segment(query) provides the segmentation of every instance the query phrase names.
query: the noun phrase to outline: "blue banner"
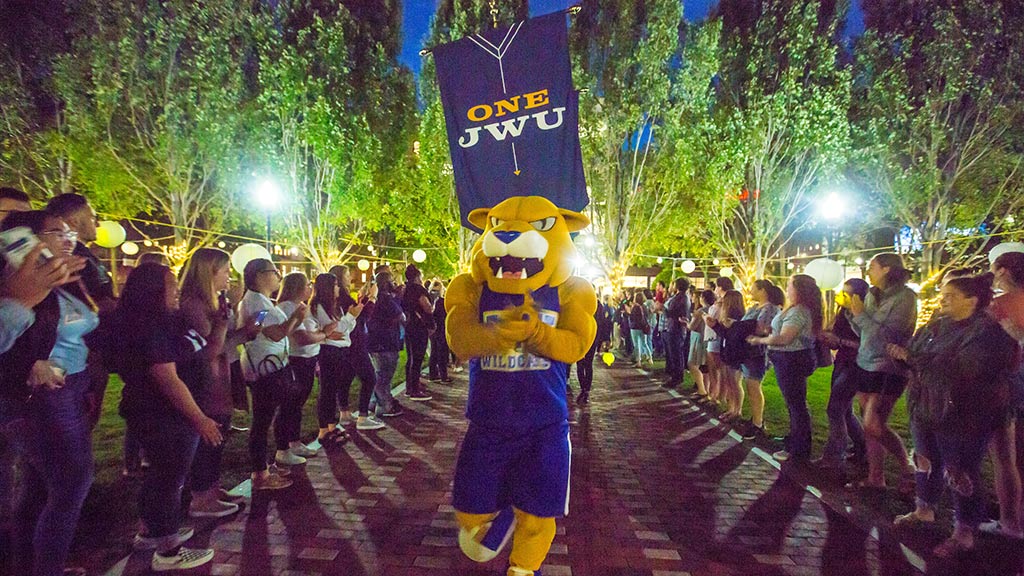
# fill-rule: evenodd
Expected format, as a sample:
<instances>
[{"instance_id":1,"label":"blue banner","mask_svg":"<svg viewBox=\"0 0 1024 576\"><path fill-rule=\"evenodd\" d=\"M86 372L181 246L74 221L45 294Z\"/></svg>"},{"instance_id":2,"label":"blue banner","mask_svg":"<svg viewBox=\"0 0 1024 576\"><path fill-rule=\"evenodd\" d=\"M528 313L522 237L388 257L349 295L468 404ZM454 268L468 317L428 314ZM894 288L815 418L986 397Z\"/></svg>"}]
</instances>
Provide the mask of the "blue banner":
<instances>
[{"instance_id":1,"label":"blue banner","mask_svg":"<svg viewBox=\"0 0 1024 576\"><path fill-rule=\"evenodd\" d=\"M580 212L588 203L578 132L578 94L572 87L565 14L557 13L519 22L510 27L488 30L433 48L463 226L474 228L466 218L473 209L492 206L509 197L534 195L546 197L559 207Z\"/></svg>"}]
</instances>

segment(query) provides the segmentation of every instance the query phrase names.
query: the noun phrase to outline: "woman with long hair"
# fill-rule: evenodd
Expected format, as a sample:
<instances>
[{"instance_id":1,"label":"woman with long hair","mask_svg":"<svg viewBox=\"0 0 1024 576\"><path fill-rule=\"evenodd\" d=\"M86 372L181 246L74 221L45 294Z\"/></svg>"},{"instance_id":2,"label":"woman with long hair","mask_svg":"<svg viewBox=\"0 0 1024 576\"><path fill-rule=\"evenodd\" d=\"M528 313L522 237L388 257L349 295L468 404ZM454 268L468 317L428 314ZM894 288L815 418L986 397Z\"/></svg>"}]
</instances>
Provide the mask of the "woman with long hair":
<instances>
[{"instance_id":1,"label":"woman with long hair","mask_svg":"<svg viewBox=\"0 0 1024 576\"><path fill-rule=\"evenodd\" d=\"M716 298L714 292L710 290L702 290L699 296L699 306L693 312L687 326L690 336L690 349L687 359L689 371L695 382L696 393L699 400L706 400L709 393L706 382L705 374L707 357L707 347L704 339L705 323L704 319L710 307L715 304Z\"/></svg>"},{"instance_id":2,"label":"woman with long hair","mask_svg":"<svg viewBox=\"0 0 1024 576\"><path fill-rule=\"evenodd\" d=\"M764 415L765 401L762 388L762 381L767 369L767 350L762 347L752 347L739 366L751 413L751 420L742 426L741 435L746 439L751 440L765 435L763 415ZM758 336L764 336L771 333L771 323L785 304L784 293L768 279L760 279L753 282L750 293L756 304L748 309L741 320L755 321L754 334Z\"/></svg>"},{"instance_id":3,"label":"woman with long hair","mask_svg":"<svg viewBox=\"0 0 1024 576\"><path fill-rule=\"evenodd\" d=\"M648 347L647 336L652 330L648 317L646 304L647 300L643 292L637 291L633 298L633 302L629 310L629 322L631 339L635 353L636 361L634 367L643 369L645 358L649 363L649 365L653 365L653 351Z\"/></svg>"},{"instance_id":4,"label":"woman with long hair","mask_svg":"<svg viewBox=\"0 0 1024 576\"><path fill-rule=\"evenodd\" d=\"M267 447L269 429L292 384L292 374L288 362L288 336L300 327L308 312L306 304L300 302L289 316L273 303L271 297L278 289L281 277L273 262L267 259L257 258L247 264L243 272L246 291L241 303L240 312L243 324L253 322L259 326L257 335L245 344L242 366L245 377L250 387L252 399L252 421L250 426L249 449L253 488L257 490L274 490L290 486L292 481L282 476L289 472L286 467L272 474L268 468ZM288 426L277 417L275 427L276 440L288 442L284 436Z\"/></svg>"},{"instance_id":5,"label":"woman with long hair","mask_svg":"<svg viewBox=\"0 0 1024 576\"><path fill-rule=\"evenodd\" d=\"M748 343L768 346L769 359L774 367L778 384L789 413L790 429L784 449L772 455L780 462L795 459L803 460L809 457L811 449L811 419L807 404L807 378L816 370L815 342L822 327L823 308L821 292L813 278L799 273L789 278L786 291L788 306L772 320L772 333L768 336L752 336L748 338Z\"/></svg>"},{"instance_id":6,"label":"woman with long hair","mask_svg":"<svg viewBox=\"0 0 1024 576\"><path fill-rule=\"evenodd\" d=\"M982 531L1018 540L1024 537L1022 522L1024 511L1022 507L1022 478L1024 474L1024 393L1024 362L1021 362L1011 380L1011 404L1005 424L998 429L991 440L989 450L994 466L996 491L999 501L1000 519L984 522L980 527ZM1024 253L1010 252L998 256L991 266L995 284L1003 293L992 301L989 312L1012 338L1024 346Z\"/></svg>"},{"instance_id":7,"label":"woman with long hair","mask_svg":"<svg viewBox=\"0 0 1024 576\"><path fill-rule=\"evenodd\" d=\"M156 550L151 563L154 571L191 568L210 562L215 552L210 549L186 549L180 545L194 534L193 529L181 527L181 492L200 440L218 446L223 440L219 424L203 412L194 399L207 393L211 383L211 370L207 353L208 341L195 330L188 327L179 314L179 290L177 280L168 266L145 264L135 269L129 277L111 321L111 338L132 343L132 353L112 355L115 367L125 384L120 409L127 425L142 445L150 463L139 491L139 514L145 530L134 539L136 548Z\"/></svg>"},{"instance_id":8,"label":"woman with long hair","mask_svg":"<svg viewBox=\"0 0 1024 576\"><path fill-rule=\"evenodd\" d=\"M865 300L853 295L850 302L851 322L861 337L857 357L858 400L864 412L864 427L867 450L868 476L857 486L872 489L880 489L886 486L883 464L886 450L895 457L901 473L900 490L906 492L912 490L914 469L902 440L888 425L889 416L908 383L908 372L906 367L889 356L886 350L889 345L906 346L913 335L917 316L917 296L907 285L911 275L897 253L881 253L872 258L866 271L872 286Z\"/></svg>"},{"instance_id":9,"label":"woman with long hair","mask_svg":"<svg viewBox=\"0 0 1024 576\"><path fill-rule=\"evenodd\" d=\"M726 346L737 345L728 341L729 329L738 321L742 319L746 312L742 292L732 289L726 291L718 302L718 312L716 317L709 317L704 321L713 328ZM725 362L724 357L719 372L719 385L721 394L726 404L726 412L722 417L726 422L741 418L743 399L743 391L739 384L740 364L733 362Z\"/></svg>"},{"instance_id":10,"label":"woman with long hair","mask_svg":"<svg viewBox=\"0 0 1024 576\"><path fill-rule=\"evenodd\" d=\"M322 344L334 331L338 323L333 321L320 326L311 313L304 318L295 331L289 335L289 361L294 377L293 385L281 405L278 425L282 430L277 436L277 451L274 458L279 464L292 465L304 463L305 459L316 455L319 444L304 445L300 440L302 416L302 410L313 388L318 358ZM300 272L293 272L283 277L277 305L287 315L291 315L299 305L308 301L313 293L307 276Z\"/></svg>"},{"instance_id":11,"label":"woman with long hair","mask_svg":"<svg viewBox=\"0 0 1024 576\"><path fill-rule=\"evenodd\" d=\"M335 276L338 288L337 293L338 313L343 316L351 316L356 322L348 333L350 344L344 351L342 360L344 368L339 380L337 399L340 410L338 426L347 426L354 415L350 410L350 395L352 382L357 376L360 381L357 409L354 418L357 430L368 431L380 429L386 427L375 415L370 413L370 405L377 382L376 370L367 347L368 328L367 319L372 315L378 295L378 287L376 282L364 282L357 295L358 301L352 295L351 273L347 266L339 265L331 268L329 273ZM397 400L393 400L393 408L398 408Z\"/></svg>"},{"instance_id":12,"label":"woman with long hair","mask_svg":"<svg viewBox=\"0 0 1024 576\"><path fill-rule=\"evenodd\" d=\"M214 248L199 248L188 260L181 272L180 314L187 327L194 330L207 341L206 358L210 365L211 379L208 392L198 400L204 413L217 422L222 435L226 436L229 430L233 406L232 400L229 362L226 349L240 345L245 339L245 330L236 328L234 314L226 294L230 286L230 256L224 251ZM192 495L189 512L192 517L223 517L235 512L240 508L220 486L221 462L224 444L200 443L194 456L189 484Z\"/></svg>"},{"instance_id":13,"label":"woman with long hair","mask_svg":"<svg viewBox=\"0 0 1024 576\"><path fill-rule=\"evenodd\" d=\"M92 336L99 323L96 305L87 295L79 280L56 287L32 309L35 320L0 358L0 372L4 385L0 392L0 420L7 438L17 451L24 454L23 485L26 490L19 502L13 534L13 573L37 576L57 576L64 571L81 509L94 477L90 418L88 410L91 381L87 367L89 351L85 338ZM3 222L3 230L27 227L55 257L71 258L77 237L62 219L42 211L8 213ZM23 267L36 263L24 262Z\"/></svg>"},{"instance_id":14,"label":"woman with long hair","mask_svg":"<svg viewBox=\"0 0 1024 576\"><path fill-rule=\"evenodd\" d=\"M914 445L916 506L914 511L896 518L896 527L933 523L940 498L947 487L953 492L956 523L953 535L933 550L936 556L948 558L973 549L976 529L984 517L984 487L981 481L981 466L987 444L995 431L1003 427L1009 403L1010 378L1017 368L1019 345L985 310L992 298L992 274L976 277L960 277L951 280L941 287L941 313L919 330L907 347L891 344L886 349L891 357L908 365L913 373L907 402Z\"/></svg>"},{"instance_id":15,"label":"woman with long hair","mask_svg":"<svg viewBox=\"0 0 1024 576\"><path fill-rule=\"evenodd\" d=\"M835 299L839 308L831 329L822 333L821 338L830 348L837 351L834 358L830 394L827 406L829 425L829 435L820 459L812 463L827 468L836 468L841 466L847 457L848 443L853 442L853 459L862 461L866 456L866 446L862 424L853 411L853 402L857 392L857 373L856 358L860 343L860 336L854 331L850 319L852 315L848 308L853 297L864 299L867 295L869 288L867 281L857 278L846 280Z\"/></svg>"}]
</instances>

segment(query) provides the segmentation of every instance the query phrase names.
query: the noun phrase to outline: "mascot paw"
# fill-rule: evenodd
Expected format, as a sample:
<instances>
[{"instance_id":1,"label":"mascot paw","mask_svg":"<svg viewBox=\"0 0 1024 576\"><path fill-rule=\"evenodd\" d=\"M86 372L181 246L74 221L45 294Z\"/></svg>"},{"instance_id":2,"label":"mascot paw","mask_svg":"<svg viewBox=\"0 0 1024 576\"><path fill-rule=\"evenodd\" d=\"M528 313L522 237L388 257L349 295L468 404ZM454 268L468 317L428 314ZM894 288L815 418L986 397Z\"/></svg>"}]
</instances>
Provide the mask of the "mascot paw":
<instances>
[{"instance_id":1,"label":"mascot paw","mask_svg":"<svg viewBox=\"0 0 1024 576\"><path fill-rule=\"evenodd\" d=\"M477 562L487 562L498 556L513 534L516 522L513 510L509 507L501 511L492 521L470 529L459 529L459 544L461 549L468 558Z\"/></svg>"}]
</instances>

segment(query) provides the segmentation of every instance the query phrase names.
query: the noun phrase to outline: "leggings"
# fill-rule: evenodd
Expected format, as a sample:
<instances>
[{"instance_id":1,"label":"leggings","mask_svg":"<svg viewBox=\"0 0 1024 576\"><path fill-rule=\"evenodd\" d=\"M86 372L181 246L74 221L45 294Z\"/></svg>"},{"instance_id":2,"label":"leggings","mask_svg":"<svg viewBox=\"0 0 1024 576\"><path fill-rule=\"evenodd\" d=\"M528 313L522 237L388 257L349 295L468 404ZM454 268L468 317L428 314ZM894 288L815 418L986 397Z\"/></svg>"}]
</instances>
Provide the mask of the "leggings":
<instances>
[{"instance_id":1,"label":"leggings","mask_svg":"<svg viewBox=\"0 0 1024 576\"><path fill-rule=\"evenodd\" d=\"M250 385L252 400L252 421L250 426L249 447L251 470L256 473L267 469L267 446L269 431L282 400L290 387L291 371L286 368L262 377ZM286 446L288 440L284 437L282 425L279 421L275 428L275 435L279 446L283 441Z\"/></svg>"},{"instance_id":2,"label":"leggings","mask_svg":"<svg viewBox=\"0 0 1024 576\"><path fill-rule=\"evenodd\" d=\"M338 380L337 397L338 403L341 410L348 410L351 385L357 376L360 381L360 388L358 402L358 408L360 415L365 416L369 414L369 407L376 381L376 373L368 351L351 348L342 348L342 372Z\"/></svg>"},{"instance_id":3,"label":"leggings","mask_svg":"<svg viewBox=\"0 0 1024 576\"><path fill-rule=\"evenodd\" d=\"M289 364L293 374L294 380L287 388L281 400L279 423L280 432L277 436L277 450L288 450L290 442L299 441L301 434L302 411L305 404L308 399L313 387L317 362L317 358L289 357Z\"/></svg>"}]
</instances>

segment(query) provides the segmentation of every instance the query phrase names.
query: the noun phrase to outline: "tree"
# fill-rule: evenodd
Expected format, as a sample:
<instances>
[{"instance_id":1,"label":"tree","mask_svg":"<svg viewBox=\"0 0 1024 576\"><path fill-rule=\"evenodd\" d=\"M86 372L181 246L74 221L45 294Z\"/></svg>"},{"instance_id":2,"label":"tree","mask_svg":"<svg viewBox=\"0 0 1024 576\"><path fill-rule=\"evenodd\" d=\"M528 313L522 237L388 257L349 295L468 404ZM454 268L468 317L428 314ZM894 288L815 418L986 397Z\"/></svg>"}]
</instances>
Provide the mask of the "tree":
<instances>
[{"instance_id":1,"label":"tree","mask_svg":"<svg viewBox=\"0 0 1024 576\"><path fill-rule=\"evenodd\" d=\"M225 0L200 3L183 0L147 1L85 0L80 6L71 52L58 58L55 68L55 88L64 108L70 154L77 168L76 181L87 189L102 210L126 217L145 213L171 227L176 248L168 253L181 262L197 247L208 242L221 227L233 203L229 191L221 185L234 168L235 149L241 127L245 60L243 36L247 13Z\"/></svg>"},{"instance_id":2,"label":"tree","mask_svg":"<svg viewBox=\"0 0 1024 576\"><path fill-rule=\"evenodd\" d=\"M348 261L367 238L366 234L388 225L387 208L407 152L414 109L411 81L395 61L397 26L390 17L381 22L363 10L357 13L369 21L358 21L345 7L301 1L279 3L273 10L256 15L254 31L258 55L258 116L264 129L260 137L262 151L272 174L280 175L286 192L288 229L285 233L321 271Z\"/></svg>"},{"instance_id":3,"label":"tree","mask_svg":"<svg viewBox=\"0 0 1024 576\"><path fill-rule=\"evenodd\" d=\"M819 2L766 2L754 21L741 20L722 36L724 60L717 82L718 98L712 113L716 121L710 133L714 150L707 156L710 167L704 171L703 189L711 200L707 225L710 242L730 259L740 280L748 281L765 276L769 263L785 259L788 242L811 224L810 211L820 187L837 179L846 161L850 144L847 116L850 100L850 73L838 63L837 31L841 18Z\"/></svg>"},{"instance_id":4,"label":"tree","mask_svg":"<svg viewBox=\"0 0 1024 576\"><path fill-rule=\"evenodd\" d=\"M1014 3L967 0L960 2L913 2L900 11L886 2L872 2L867 5L870 27L858 48L858 92L853 113L856 127L858 176L872 189L892 224L907 231L904 249L920 253L919 270L926 282L935 281L947 268L975 264L988 246L986 241L969 241L970 237L1000 232L1015 211L1024 206L1024 172L1021 124L1024 114L1021 97L1024 38Z\"/></svg>"},{"instance_id":5,"label":"tree","mask_svg":"<svg viewBox=\"0 0 1024 576\"><path fill-rule=\"evenodd\" d=\"M650 236L661 230L684 198L681 178L672 175L675 160L686 160L685 152L674 148L676 130L684 114L672 97L673 58L679 53L679 29L682 19L680 2L670 0L657 0L640 3L623 0L604 2L584 2L581 12L573 19L570 36L570 50L574 63L574 75L578 86L585 90L580 97L580 130L585 174L590 190L591 204L588 210L601 256L601 263L613 286L618 287L639 246ZM695 86L686 86L696 94L682 94L683 104L694 105L701 98L700 77L705 70L687 66Z\"/></svg>"}]
</instances>

